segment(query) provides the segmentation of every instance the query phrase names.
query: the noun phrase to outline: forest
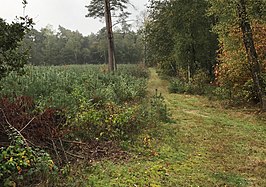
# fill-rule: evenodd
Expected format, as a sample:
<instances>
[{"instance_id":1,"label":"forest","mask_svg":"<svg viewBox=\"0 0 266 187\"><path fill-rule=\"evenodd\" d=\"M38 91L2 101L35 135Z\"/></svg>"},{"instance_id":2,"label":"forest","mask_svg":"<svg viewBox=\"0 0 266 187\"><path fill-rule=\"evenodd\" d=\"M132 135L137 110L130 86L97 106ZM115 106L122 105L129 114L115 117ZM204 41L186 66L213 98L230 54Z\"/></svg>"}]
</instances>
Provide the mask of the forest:
<instances>
[{"instance_id":1,"label":"forest","mask_svg":"<svg viewBox=\"0 0 266 187\"><path fill-rule=\"evenodd\" d=\"M134 1L124 0L92 0L83 6L88 11L85 16L104 21L106 26L96 32L86 36L77 30L73 31L60 25L56 28L48 24L44 28L36 29L34 19L26 15L9 22L0 17L0 186L6 187L23 186L64 186L93 187L118 186L161 187L184 186L235 186L239 187L258 186L266 186L266 66L266 0L149 0L145 11L139 14L136 24L131 24L129 7L134 7ZM21 8L25 10L31 1L22 0Z\"/></svg>"},{"instance_id":2,"label":"forest","mask_svg":"<svg viewBox=\"0 0 266 187\"><path fill-rule=\"evenodd\" d=\"M93 33L87 36L83 36L82 34L77 31L72 31L60 26L56 32L51 25L47 26L39 31L33 29L26 35L24 40L23 45L30 48L30 56L29 63L33 65L58 65L81 64L106 64L108 55L106 43L106 39L105 28L102 29L95 34ZM116 59L118 63L123 64L135 64L140 62L142 57L142 50L141 39L138 33L131 30L129 26L125 25L122 29L118 29L114 31L114 37L117 42L115 46L116 52Z\"/></svg>"}]
</instances>

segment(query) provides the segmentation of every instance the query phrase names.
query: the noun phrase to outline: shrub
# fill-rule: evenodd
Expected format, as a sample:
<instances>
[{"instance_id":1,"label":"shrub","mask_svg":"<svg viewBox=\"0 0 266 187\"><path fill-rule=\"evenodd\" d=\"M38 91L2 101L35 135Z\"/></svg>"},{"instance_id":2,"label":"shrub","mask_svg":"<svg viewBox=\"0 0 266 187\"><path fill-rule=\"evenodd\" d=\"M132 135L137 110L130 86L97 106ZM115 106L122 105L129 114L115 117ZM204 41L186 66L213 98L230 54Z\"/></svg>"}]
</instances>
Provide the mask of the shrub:
<instances>
[{"instance_id":1,"label":"shrub","mask_svg":"<svg viewBox=\"0 0 266 187\"><path fill-rule=\"evenodd\" d=\"M178 79L176 80L174 80L170 81L170 83L168 89L170 93L186 93L188 89L187 90L186 83Z\"/></svg>"},{"instance_id":2,"label":"shrub","mask_svg":"<svg viewBox=\"0 0 266 187\"><path fill-rule=\"evenodd\" d=\"M201 70L197 71L190 82L187 82L183 79L175 79L171 80L168 89L170 93L180 93L193 94L202 95L207 93L209 89L209 84L210 80L206 72L204 72Z\"/></svg>"},{"instance_id":3,"label":"shrub","mask_svg":"<svg viewBox=\"0 0 266 187\"><path fill-rule=\"evenodd\" d=\"M0 150L0 186L28 186L34 184L40 183L42 181L46 181L53 178L51 177L57 173L57 169L52 160L49 154L42 150L41 150L26 146L20 138L17 138L14 144L9 146L5 148L2 147Z\"/></svg>"},{"instance_id":4,"label":"shrub","mask_svg":"<svg viewBox=\"0 0 266 187\"><path fill-rule=\"evenodd\" d=\"M14 73L4 79L0 84L0 96L4 96L12 98L23 95L33 97L37 109L44 110L48 107L51 108L57 108L70 110L73 114L80 104L81 100L95 100L95 102L114 102L119 103L131 100L138 100L146 95L146 84L147 70L143 69L143 70L136 71L133 66L123 66L122 70L116 74L107 74L100 72L100 66L83 65L85 66L44 67L28 67L27 74L23 76L19 77Z\"/></svg>"},{"instance_id":5,"label":"shrub","mask_svg":"<svg viewBox=\"0 0 266 187\"><path fill-rule=\"evenodd\" d=\"M142 64L136 65L132 65L126 64L128 65L119 65L118 71L117 73L119 74L132 76L136 78L149 78L150 72L149 74L149 70L145 67L146 66Z\"/></svg>"},{"instance_id":6,"label":"shrub","mask_svg":"<svg viewBox=\"0 0 266 187\"><path fill-rule=\"evenodd\" d=\"M150 118L155 120L167 122L170 120L169 117L169 115L167 107L164 101L164 99L161 93L159 94L157 90L155 90L155 94L151 97L151 102L150 100L151 106L150 114L151 114Z\"/></svg>"},{"instance_id":7,"label":"shrub","mask_svg":"<svg viewBox=\"0 0 266 187\"><path fill-rule=\"evenodd\" d=\"M130 104L118 105L114 103L106 103L99 108L97 104L83 103L85 104L81 106L80 110L73 119L71 119L68 123L72 129L73 135L75 137L79 137L80 139L84 139L92 141L95 140L121 140L128 139L133 136L143 128L149 120L144 120L146 112L143 111L145 108L135 104Z\"/></svg>"}]
</instances>

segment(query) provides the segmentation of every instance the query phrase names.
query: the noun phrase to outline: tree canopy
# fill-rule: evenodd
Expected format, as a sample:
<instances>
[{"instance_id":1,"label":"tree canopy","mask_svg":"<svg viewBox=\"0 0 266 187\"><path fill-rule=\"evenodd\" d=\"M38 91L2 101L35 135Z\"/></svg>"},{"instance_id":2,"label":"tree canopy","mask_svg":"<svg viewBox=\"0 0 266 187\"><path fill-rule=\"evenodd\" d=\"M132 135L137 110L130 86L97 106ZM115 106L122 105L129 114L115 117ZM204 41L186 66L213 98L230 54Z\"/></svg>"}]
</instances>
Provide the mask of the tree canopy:
<instances>
[{"instance_id":1,"label":"tree canopy","mask_svg":"<svg viewBox=\"0 0 266 187\"><path fill-rule=\"evenodd\" d=\"M110 4L112 15L116 17L122 17L124 18L131 14L125 10L128 8L129 0L110 0ZM88 15L87 13L86 17L100 18L104 18L105 13L104 10L104 1L102 0L92 0L89 5L85 6L88 10Z\"/></svg>"},{"instance_id":2,"label":"tree canopy","mask_svg":"<svg viewBox=\"0 0 266 187\"><path fill-rule=\"evenodd\" d=\"M0 18L0 79L5 76L12 71L20 71L26 63L28 58L27 51L27 49L21 47L21 42L23 39L25 35L30 29L33 23L32 19L26 16L27 17L23 17L17 18L17 21L13 21L12 23L7 23L4 19ZM24 6L28 3L24 0L23 2Z\"/></svg>"},{"instance_id":3,"label":"tree canopy","mask_svg":"<svg viewBox=\"0 0 266 187\"><path fill-rule=\"evenodd\" d=\"M34 29L29 32L23 42L24 46L30 47L29 53L30 55L29 63L35 65L55 65L78 64L103 64L107 63L107 54L106 37L105 28L101 29L95 34L91 34L87 36L83 36L80 32L76 31L72 31L61 26L60 25L57 31L50 25L44 28L39 31ZM117 48L116 59L117 63L134 64L140 62L142 59L142 50L140 38L138 33L127 28L122 29L114 30L114 37L117 41L115 44L116 50Z\"/></svg>"},{"instance_id":4,"label":"tree canopy","mask_svg":"<svg viewBox=\"0 0 266 187\"><path fill-rule=\"evenodd\" d=\"M149 20L146 25L146 29L148 46L148 58L150 62L158 64L164 71L168 71L167 73L171 75L176 75L180 69L188 70L188 76L192 76L198 69L203 69L211 75L213 70L213 66L215 63L215 58L217 47L217 38L215 34L210 31L213 24L213 18L206 15L209 4L205 1L199 1L195 0L189 1L184 0L174 1L160 1L152 0L149 10Z\"/></svg>"},{"instance_id":5,"label":"tree canopy","mask_svg":"<svg viewBox=\"0 0 266 187\"><path fill-rule=\"evenodd\" d=\"M198 74L203 75L208 75L210 81L228 91L231 100L244 101L253 101L263 103L262 95L265 95L266 52L266 44L265 40L266 32L266 1L262 0L229 0L225 1L209 0L193 0L189 1L185 0L150 0L149 15L143 30L147 52L147 60L150 65L155 65L159 67L162 73L179 78L186 82L190 83L192 79L199 79Z\"/></svg>"}]
</instances>

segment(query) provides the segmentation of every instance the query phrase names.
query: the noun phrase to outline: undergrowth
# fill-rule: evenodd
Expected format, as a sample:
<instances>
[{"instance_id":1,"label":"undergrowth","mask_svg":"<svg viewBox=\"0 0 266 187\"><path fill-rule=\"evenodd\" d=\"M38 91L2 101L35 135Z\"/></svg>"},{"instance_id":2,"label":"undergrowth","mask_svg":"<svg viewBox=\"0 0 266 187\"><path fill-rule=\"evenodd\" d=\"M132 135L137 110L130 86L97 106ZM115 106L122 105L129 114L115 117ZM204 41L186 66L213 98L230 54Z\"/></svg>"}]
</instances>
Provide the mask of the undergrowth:
<instances>
[{"instance_id":1,"label":"undergrowth","mask_svg":"<svg viewBox=\"0 0 266 187\"><path fill-rule=\"evenodd\" d=\"M266 154L265 145L265 114L259 118L256 114L243 111L223 108L219 102L210 101L206 97L180 94L167 94L167 85L164 80L160 80L156 75L154 70L152 70L148 88L151 92L151 98L158 98L160 93L154 94L154 88L163 93L164 100L171 112L171 123L161 123L155 126L150 126L143 131L141 131L135 141L121 141L122 146L131 154L129 158L117 160L106 159L95 162L81 162L72 167L67 176L62 182L61 186L127 186L152 186L161 187L184 186L204 186L208 187L219 186L235 186L239 187L256 186L266 186L265 176L266 172L265 165L265 158Z\"/></svg>"},{"instance_id":2,"label":"undergrowth","mask_svg":"<svg viewBox=\"0 0 266 187\"><path fill-rule=\"evenodd\" d=\"M5 186L34 184L41 181L47 184L51 181L55 181L63 175L68 177L70 167L79 160L97 160L106 157L127 157L122 149L126 150L133 142L137 140L139 135L146 130L157 125L160 120L168 120L167 109L162 96L156 92L150 99L146 97L147 87L148 70L139 66L121 66L116 74L107 74L102 66L64 66L62 67L28 67L26 75L20 76L12 73L1 81L0 100L1 115L0 142L2 147L0 157L1 173L1 185ZM14 139L8 139L7 127L14 129L27 145L13 144ZM50 176L52 169L56 175ZM112 151L108 146L112 147L117 151ZM57 171L55 166L60 167ZM91 153L86 153L86 149Z\"/></svg>"}]
</instances>

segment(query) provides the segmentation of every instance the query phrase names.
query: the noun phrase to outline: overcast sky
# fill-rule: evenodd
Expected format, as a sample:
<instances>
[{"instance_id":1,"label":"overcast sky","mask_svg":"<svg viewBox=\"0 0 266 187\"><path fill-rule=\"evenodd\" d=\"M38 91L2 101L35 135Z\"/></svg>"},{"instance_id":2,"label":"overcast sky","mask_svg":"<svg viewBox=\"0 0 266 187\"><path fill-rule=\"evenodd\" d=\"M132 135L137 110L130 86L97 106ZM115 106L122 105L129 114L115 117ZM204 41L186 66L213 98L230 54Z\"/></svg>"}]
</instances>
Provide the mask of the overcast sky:
<instances>
[{"instance_id":1,"label":"overcast sky","mask_svg":"<svg viewBox=\"0 0 266 187\"><path fill-rule=\"evenodd\" d=\"M84 6L89 4L90 0L27 0L28 4L25 11L25 14L33 18L36 24L34 27L38 29L42 28L49 24L53 25L55 29L60 25L68 29L73 30L79 30L82 34L87 35L91 33L95 33L104 26L104 23L101 23L99 19L85 18L87 10ZM23 15L23 9L22 0L0 0L1 4L0 9L0 17L4 19L9 22L14 20L16 16L20 16ZM145 10L148 0L129 0L135 6L137 10L130 8L130 12L133 12L134 19L141 11Z\"/></svg>"}]
</instances>

